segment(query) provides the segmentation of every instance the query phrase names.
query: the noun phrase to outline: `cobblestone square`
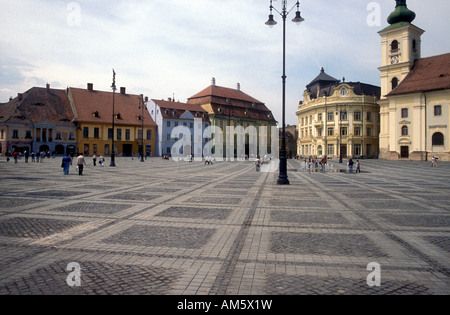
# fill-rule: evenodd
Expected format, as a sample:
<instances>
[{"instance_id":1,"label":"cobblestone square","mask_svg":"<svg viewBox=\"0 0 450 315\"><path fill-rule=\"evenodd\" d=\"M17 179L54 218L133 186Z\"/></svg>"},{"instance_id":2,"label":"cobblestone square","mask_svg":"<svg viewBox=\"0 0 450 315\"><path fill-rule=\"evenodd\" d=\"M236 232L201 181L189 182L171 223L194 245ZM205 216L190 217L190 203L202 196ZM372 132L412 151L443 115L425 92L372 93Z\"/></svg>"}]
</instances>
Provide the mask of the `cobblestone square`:
<instances>
[{"instance_id":1,"label":"cobblestone square","mask_svg":"<svg viewBox=\"0 0 450 315\"><path fill-rule=\"evenodd\" d=\"M75 295L144 294L169 295L307 295L412 294L427 295L450 294L450 228L450 163L441 162L437 168L431 168L429 162L362 160L363 174L346 173L345 165L332 161L335 172L304 172L300 161L288 160L289 187L275 185L279 173L259 173L252 162L219 162L209 165L199 162L188 163L149 158L143 163L136 159L117 157L116 167L87 165L83 176L78 176L72 166L69 176L63 176L59 158L48 159L43 163L11 163L0 157L0 294L36 295L59 294ZM65 282L70 273L66 268L73 261L81 266L81 287L71 287ZM377 263L381 268L381 286L370 287L367 282L370 263Z\"/></svg>"}]
</instances>

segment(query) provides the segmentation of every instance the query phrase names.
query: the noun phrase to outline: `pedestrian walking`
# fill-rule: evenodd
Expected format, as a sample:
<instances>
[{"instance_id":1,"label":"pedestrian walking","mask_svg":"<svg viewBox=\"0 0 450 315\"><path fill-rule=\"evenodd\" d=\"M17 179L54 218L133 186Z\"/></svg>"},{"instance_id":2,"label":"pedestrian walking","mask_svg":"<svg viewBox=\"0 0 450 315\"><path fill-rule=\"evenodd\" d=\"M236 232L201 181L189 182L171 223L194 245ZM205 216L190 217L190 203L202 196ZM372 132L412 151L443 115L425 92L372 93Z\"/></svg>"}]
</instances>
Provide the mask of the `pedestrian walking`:
<instances>
[{"instance_id":1,"label":"pedestrian walking","mask_svg":"<svg viewBox=\"0 0 450 315\"><path fill-rule=\"evenodd\" d=\"M33 164L35 161L35 153L34 150L31 154L31 159Z\"/></svg>"},{"instance_id":2,"label":"pedestrian walking","mask_svg":"<svg viewBox=\"0 0 450 315\"><path fill-rule=\"evenodd\" d=\"M70 166L72 165L72 160L69 156L69 154L66 154L62 161L61 167L63 168L63 174L65 175L69 175Z\"/></svg>"},{"instance_id":3,"label":"pedestrian walking","mask_svg":"<svg viewBox=\"0 0 450 315\"><path fill-rule=\"evenodd\" d=\"M439 159L435 156L433 156L432 159L432 163L431 167L437 167L437 159Z\"/></svg>"},{"instance_id":4,"label":"pedestrian walking","mask_svg":"<svg viewBox=\"0 0 450 315\"><path fill-rule=\"evenodd\" d=\"M260 170L261 160L259 159L257 159L255 163L256 167L256 172L260 172Z\"/></svg>"},{"instance_id":5,"label":"pedestrian walking","mask_svg":"<svg viewBox=\"0 0 450 315\"><path fill-rule=\"evenodd\" d=\"M96 164L97 158L95 154L93 156L93 165L95 168Z\"/></svg>"},{"instance_id":6,"label":"pedestrian walking","mask_svg":"<svg viewBox=\"0 0 450 315\"><path fill-rule=\"evenodd\" d=\"M29 152L27 151L24 152L25 158L25 163L28 163L29 156Z\"/></svg>"},{"instance_id":7,"label":"pedestrian walking","mask_svg":"<svg viewBox=\"0 0 450 315\"><path fill-rule=\"evenodd\" d=\"M352 173L353 173L353 167L354 163L352 159L353 158L350 158L348 163L349 167L349 172Z\"/></svg>"},{"instance_id":8,"label":"pedestrian walking","mask_svg":"<svg viewBox=\"0 0 450 315\"><path fill-rule=\"evenodd\" d=\"M77 164L79 175L80 176L84 175L83 174L83 169L85 165L87 165L84 158L83 154L80 154L77 159Z\"/></svg>"},{"instance_id":9,"label":"pedestrian walking","mask_svg":"<svg viewBox=\"0 0 450 315\"><path fill-rule=\"evenodd\" d=\"M357 160L356 165L356 173L361 173L360 166L360 162L361 161Z\"/></svg>"},{"instance_id":10,"label":"pedestrian walking","mask_svg":"<svg viewBox=\"0 0 450 315\"><path fill-rule=\"evenodd\" d=\"M15 165L16 164L18 163L19 153L16 151L14 151L13 156Z\"/></svg>"},{"instance_id":11,"label":"pedestrian walking","mask_svg":"<svg viewBox=\"0 0 450 315\"><path fill-rule=\"evenodd\" d=\"M43 163L44 162L45 154L42 150L40 153L40 163Z\"/></svg>"},{"instance_id":12,"label":"pedestrian walking","mask_svg":"<svg viewBox=\"0 0 450 315\"><path fill-rule=\"evenodd\" d=\"M105 160L103 156L100 156L99 161L100 166L104 167L102 166L104 166L104 162Z\"/></svg>"}]
</instances>

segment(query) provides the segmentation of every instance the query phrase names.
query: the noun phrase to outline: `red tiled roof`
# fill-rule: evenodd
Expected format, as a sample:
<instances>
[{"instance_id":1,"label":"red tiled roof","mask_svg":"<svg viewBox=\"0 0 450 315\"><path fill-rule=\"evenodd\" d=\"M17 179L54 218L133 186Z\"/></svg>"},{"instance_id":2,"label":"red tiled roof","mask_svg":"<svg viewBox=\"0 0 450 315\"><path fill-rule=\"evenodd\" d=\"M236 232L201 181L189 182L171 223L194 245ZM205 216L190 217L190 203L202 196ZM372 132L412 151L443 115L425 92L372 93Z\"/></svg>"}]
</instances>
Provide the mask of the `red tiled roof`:
<instances>
[{"instance_id":1,"label":"red tiled roof","mask_svg":"<svg viewBox=\"0 0 450 315\"><path fill-rule=\"evenodd\" d=\"M77 122L98 123L111 123L113 114L113 93L93 90L74 88L69 88L69 93L75 113L75 119ZM116 114L120 113L120 119L115 119L115 124L122 125L141 125L142 121L137 118L142 114L142 107L144 104L140 95L123 94L119 93L114 93L114 111ZM156 124L151 117L147 110L144 110L144 125L149 126L156 126ZM97 112L97 117L93 114Z\"/></svg>"},{"instance_id":2,"label":"red tiled roof","mask_svg":"<svg viewBox=\"0 0 450 315\"><path fill-rule=\"evenodd\" d=\"M270 110L260 101L248 95L240 90L211 85L211 86L196 94L188 100L188 104L196 104L201 105L210 104L214 115L222 116L226 117L227 116L235 118L248 119L268 121L276 123Z\"/></svg>"},{"instance_id":3,"label":"red tiled roof","mask_svg":"<svg viewBox=\"0 0 450 315\"><path fill-rule=\"evenodd\" d=\"M73 126L72 119L73 121L74 116L65 90L51 89L47 92L46 88L34 87L22 94L20 101L18 96L8 103L0 105L0 116L4 118L0 118L0 122L20 123L31 124L46 121L61 126Z\"/></svg>"},{"instance_id":4,"label":"red tiled roof","mask_svg":"<svg viewBox=\"0 0 450 315\"><path fill-rule=\"evenodd\" d=\"M158 105L161 109L161 113L164 118L175 119L179 119L184 113L188 111L192 113L194 117L199 114L203 121L209 121L209 119L207 111L203 109L200 105L183 103L170 101L152 99L152 101ZM165 111L168 110L168 113Z\"/></svg>"},{"instance_id":5,"label":"red tiled roof","mask_svg":"<svg viewBox=\"0 0 450 315\"><path fill-rule=\"evenodd\" d=\"M251 103L263 104L264 103L254 98L239 90L218 86L210 86L190 98L191 99L200 98L210 96L214 96L224 98L228 98L234 100L239 100Z\"/></svg>"},{"instance_id":6,"label":"red tiled roof","mask_svg":"<svg viewBox=\"0 0 450 315\"><path fill-rule=\"evenodd\" d=\"M421 59L417 60L409 73L399 85L391 92L386 96L392 96L418 92L425 92L439 90L450 89L450 53Z\"/></svg>"}]
</instances>

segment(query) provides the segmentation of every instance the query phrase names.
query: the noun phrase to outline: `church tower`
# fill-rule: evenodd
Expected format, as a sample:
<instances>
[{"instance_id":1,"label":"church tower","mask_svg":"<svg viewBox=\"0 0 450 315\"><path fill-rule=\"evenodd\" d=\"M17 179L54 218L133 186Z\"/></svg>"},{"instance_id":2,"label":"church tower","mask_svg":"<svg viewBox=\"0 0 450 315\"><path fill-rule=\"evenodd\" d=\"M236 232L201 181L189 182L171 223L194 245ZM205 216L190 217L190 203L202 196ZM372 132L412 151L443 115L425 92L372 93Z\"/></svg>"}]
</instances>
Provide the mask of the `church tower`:
<instances>
[{"instance_id":1,"label":"church tower","mask_svg":"<svg viewBox=\"0 0 450 315\"><path fill-rule=\"evenodd\" d=\"M380 108L380 158L387 158L389 153L394 148L390 148L390 129L395 130L395 126L389 126L396 118L388 116L395 116L395 111L389 108L389 104L386 95L393 91L408 74L413 66L415 61L421 58L421 36L425 31L412 24L416 16L415 13L407 8L406 0L396 0L396 8L389 16L387 20L389 26L378 32L382 39L381 45L382 51L382 63L379 69L381 76L381 98L379 102Z\"/></svg>"},{"instance_id":2,"label":"church tower","mask_svg":"<svg viewBox=\"0 0 450 315\"><path fill-rule=\"evenodd\" d=\"M421 35L425 32L412 24L416 16L414 12L408 9L406 4L406 0L396 0L396 8L390 15L387 20L390 25L378 33L382 38L382 64L379 69L381 73L381 95L382 99L396 87L407 75L417 59L421 59Z\"/></svg>"}]
</instances>

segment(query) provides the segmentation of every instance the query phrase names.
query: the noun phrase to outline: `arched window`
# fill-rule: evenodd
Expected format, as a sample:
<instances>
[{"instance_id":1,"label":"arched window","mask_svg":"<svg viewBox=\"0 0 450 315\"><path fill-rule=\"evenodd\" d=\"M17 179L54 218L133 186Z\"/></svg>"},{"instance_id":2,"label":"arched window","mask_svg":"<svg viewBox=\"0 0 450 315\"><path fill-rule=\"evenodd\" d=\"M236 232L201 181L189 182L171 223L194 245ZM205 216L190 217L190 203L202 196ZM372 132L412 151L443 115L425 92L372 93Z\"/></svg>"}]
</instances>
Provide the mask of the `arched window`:
<instances>
[{"instance_id":1,"label":"arched window","mask_svg":"<svg viewBox=\"0 0 450 315\"><path fill-rule=\"evenodd\" d=\"M432 139L432 145L435 146L443 146L444 144L444 135L442 133L438 132L437 132L433 134Z\"/></svg>"},{"instance_id":2,"label":"arched window","mask_svg":"<svg viewBox=\"0 0 450 315\"><path fill-rule=\"evenodd\" d=\"M399 41L395 40L393 42L392 40L391 46L391 50L392 52L396 52L398 49L398 42Z\"/></svg>"},{"instance_id":3,"label":"arched window","mask_svg":"<svg viewBox=\"0 0 450 315\"><path fill-rule=\"evenodd\" d=\"M398 85L398 80L395 76L392 80L392 90L394 90Z\"/></svg>"},{"instance_id":4,"label":"arched window","mask_svg":"<svg viewBox=\"0 0 450 315\"><path fill-rule=\"evenodd\" d=\"M413 39L412 44L413 52L416 52L417 48L417 43L415 39Z\"/></svg>"},{"instance_id":5,"label":"arched window","mask_svg":"<svg viewBox=\"0 0 450 315\"><path fill-rule=\"evenodd\" d=\"M408 136L408 127L407 126L403 126L402 129L402 136Z\"/></svg>"}]
</instances>

